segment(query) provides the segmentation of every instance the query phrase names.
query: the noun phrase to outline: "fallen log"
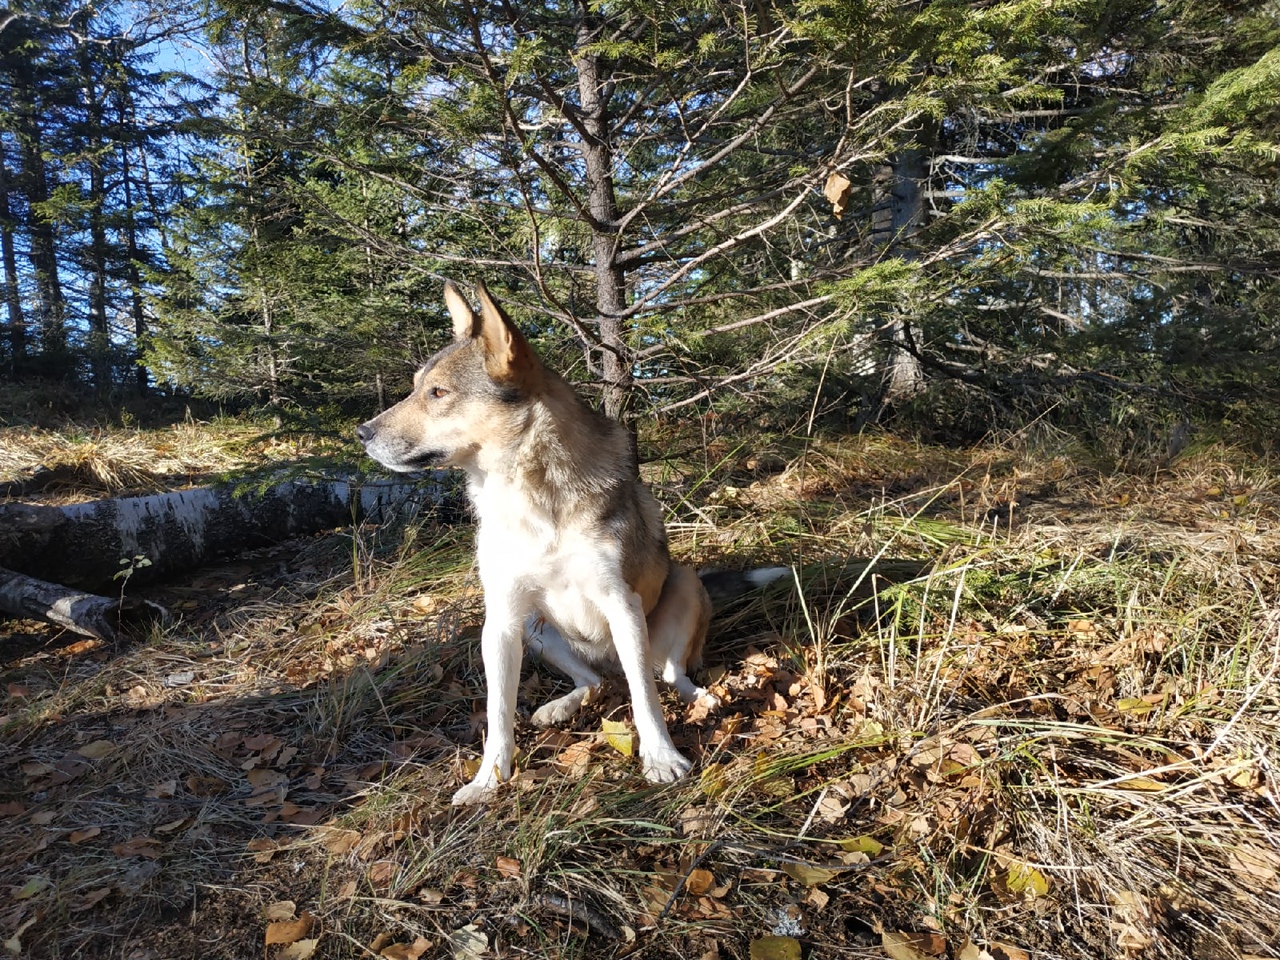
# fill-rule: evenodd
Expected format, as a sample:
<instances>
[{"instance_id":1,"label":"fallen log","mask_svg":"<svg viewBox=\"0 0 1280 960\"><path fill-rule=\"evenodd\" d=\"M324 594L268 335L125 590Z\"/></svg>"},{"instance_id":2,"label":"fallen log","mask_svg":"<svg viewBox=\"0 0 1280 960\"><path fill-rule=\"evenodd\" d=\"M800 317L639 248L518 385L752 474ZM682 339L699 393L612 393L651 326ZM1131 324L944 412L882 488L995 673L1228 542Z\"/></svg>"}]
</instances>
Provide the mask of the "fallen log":
<instances>
[{"instance_id":1,"label":"fallen log","mask_svg":"<svg viewBox=\"0 0 1280 960\"><path fill-rule=\"evenodd\" d=\"M62 506L0 503L0 566L17 570L28 576L86 590L117 592L125 574L129 587L196 568L208 562L309 533L366 520L378 522L410 516L427 507L447 508L453 503L443 474L432 474L425 482L322 480L287 480L262 489L243 489L228 485L136 497L106 499Z\"/></svg>"},{"instance_id":2,"label":"fallen log","mask_svg":"<svg viewBox=\"0 0 1280 960\"><path fill-rule=\"evenodd\" d=\"M18 618L35 619L59 625L76 633L111 642L118 640L123 634L140 632L152 623L169 620L168 610L157 604L135 598L98 596L27 576L0 567L0 614Z\"/></svg>"}]
</instances>

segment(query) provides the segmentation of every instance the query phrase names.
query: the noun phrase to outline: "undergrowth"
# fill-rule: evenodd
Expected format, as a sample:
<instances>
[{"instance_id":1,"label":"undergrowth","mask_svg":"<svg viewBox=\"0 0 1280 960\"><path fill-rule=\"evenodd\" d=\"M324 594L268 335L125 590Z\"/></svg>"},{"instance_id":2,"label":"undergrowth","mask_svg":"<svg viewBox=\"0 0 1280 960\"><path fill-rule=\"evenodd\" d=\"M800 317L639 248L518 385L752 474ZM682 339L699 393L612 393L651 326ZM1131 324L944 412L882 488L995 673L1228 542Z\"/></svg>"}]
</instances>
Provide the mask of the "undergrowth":
<instances>
[{"instance_id":1,"label":"undergrowth","mask_svg":"<svg viewBox=\"0 0 1280 960\"><path fill-rule=\"evenodd\" d=\"M452 809L448 798L475 768L483 725L483 679L476 638L483 617L468 528L421 520L409 528L338 530L156 592L181 621L119 649L53 638L6 664L0 720L0 936L17 956L63 957L281 957L1006 957L1280 958L1280 813L1276 766L1280 614L1274 604L1280 560L1276 466L1213 446L1141 474L1104 474L1073 451L1028 449L1013 442L957 451L870 436L812 442L710 440L644 469L668 507L673 553L698 565L790 564L793 575L720 615L701 675L723 705L666 703L676 743L699 762L688 781L658 788L639 777L625 693L616 683L567 730L539 732L521 723L516 777L482 810ZM535 707L561 688L551 672L526 663L521 708Z\"/></svg>"}]
</instances>

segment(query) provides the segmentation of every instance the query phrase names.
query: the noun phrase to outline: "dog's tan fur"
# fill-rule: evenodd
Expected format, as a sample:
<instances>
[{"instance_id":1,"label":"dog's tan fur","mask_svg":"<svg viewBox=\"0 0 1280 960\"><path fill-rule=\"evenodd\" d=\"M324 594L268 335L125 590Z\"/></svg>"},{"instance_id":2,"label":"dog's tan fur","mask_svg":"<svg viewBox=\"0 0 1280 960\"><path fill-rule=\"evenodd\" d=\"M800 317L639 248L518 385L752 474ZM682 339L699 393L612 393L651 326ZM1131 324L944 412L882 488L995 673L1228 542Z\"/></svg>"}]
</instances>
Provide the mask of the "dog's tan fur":
<instances>
[{"instance_id":1,"label":"dog's tan fur","mask_svg":"<svg viewBox=\"0 0 1280 960\"><path fill-rule=\"evenodd\" d=\"M637 475L628 435L620 425L589 408L559 376L544 366L523 336L480 284L478 314L451 282L444 289L456 340L418 370L412 395L357 429L370 455L392 469L410 471L432 466L456 466L465 471L479 523L476 554L487 607L481 643L487 683L488 735L478 774L454 795L454 804L480 803L511 775L516 698L523 644L574 680L574 690L534 712L533 722L546 727L567 722L601 683L600 670L621 671L630 687L644 776L655 782L672 782L692 767L673 745L658 700L655 671L688 702L705 694L688 676L700 660L711 612L707 591L692 568L671 563L659 506Z\"/></svg>"}]
</instances>

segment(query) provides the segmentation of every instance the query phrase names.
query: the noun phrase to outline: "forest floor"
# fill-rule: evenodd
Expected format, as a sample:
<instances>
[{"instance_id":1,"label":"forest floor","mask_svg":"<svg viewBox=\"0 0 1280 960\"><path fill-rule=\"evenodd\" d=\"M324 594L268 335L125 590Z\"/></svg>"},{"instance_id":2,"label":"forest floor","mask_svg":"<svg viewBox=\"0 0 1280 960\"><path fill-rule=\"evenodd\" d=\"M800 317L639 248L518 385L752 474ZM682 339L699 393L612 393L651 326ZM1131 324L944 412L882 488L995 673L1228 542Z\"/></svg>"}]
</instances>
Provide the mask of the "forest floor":
<instances>
[{"instance_id":1,"label":"forest floor","mask_svg":"<svg viewBox=\"0 0 1280 960\"><path fill-rule=\"evenodd\" d=\"M672 440L667 446L698 451L645 468L668 512L674 553L699 565L791 564L795 573L716 621L702 676L723 703L717 710L665 699L675 740L699 765L688 781L658 788L640 778L625 695L615 684L568 729L542 733L520 722L518 774L491 805L456 810L448 798L475 768L483 722L479 592L467 524L343 529L259 551L144 591L180 615L176 623L115 648L26 622L0 625L0 956L157 960L161 958L534 957L828 958L1280 958L1280 465L1217 446L1141 474L1101 472L1077 451L1011 442L954 450L865 436L766 442ZM66 463L74 483L45 495L80 498L192 482L254 463L284 462L313 452L300 439L255 439L247 427L185 425L165 431L0 431L0 463L11 469ZM527 662L520 692L522 710L561 689L554 674Z\"/></svg>"}]
</instances>

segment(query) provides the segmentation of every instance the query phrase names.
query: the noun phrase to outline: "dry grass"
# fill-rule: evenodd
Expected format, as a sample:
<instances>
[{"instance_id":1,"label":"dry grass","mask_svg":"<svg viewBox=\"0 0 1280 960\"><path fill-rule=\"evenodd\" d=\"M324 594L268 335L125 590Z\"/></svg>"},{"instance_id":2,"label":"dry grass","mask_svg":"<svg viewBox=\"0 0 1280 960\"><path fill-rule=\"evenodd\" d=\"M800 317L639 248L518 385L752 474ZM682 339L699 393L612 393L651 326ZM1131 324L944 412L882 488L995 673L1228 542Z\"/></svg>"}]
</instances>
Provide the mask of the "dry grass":
<instances>
[{"instance_id":1,"label":"dry grass","mask_svg":"<svg viewBox=\"0 0 1280 960\"><path fill-rule=\"evenodd\" d=\"M454 811L447 800L477 756L482 677L474 638L482 617L466 531L425 523L410 531L357 530L295 544L169 589L161 598L186 615L181 623L128 648L50 645L8 664L0 729L1 937L17 937L25 957L237 957L260 956L268 934L297 944L267 946L266 954L323 956L744 957L764 937L794 938L813 956L974 957L1280 957L1280 791L1276 768L1280 615L1275 606L1280 546L1276 466L1213 448L1145 477L1099 475L1078 457L999 445L968 451L928 449L884 438L854 438L799 448L713 445L689 484L690 464L652 465L680 555L702 563L791 562L797 576L721 617L709 650L707 676L726 704L714 714L668 702L677 742L699 760L700 775L673 788L652 788L601 731L602 721L630 718L616 688L568 730L542 734L522 725L520 774L499 800L482 811ZM527 666L521 700L536 705L557 680Z\"/></svg>"}]
</instances>

